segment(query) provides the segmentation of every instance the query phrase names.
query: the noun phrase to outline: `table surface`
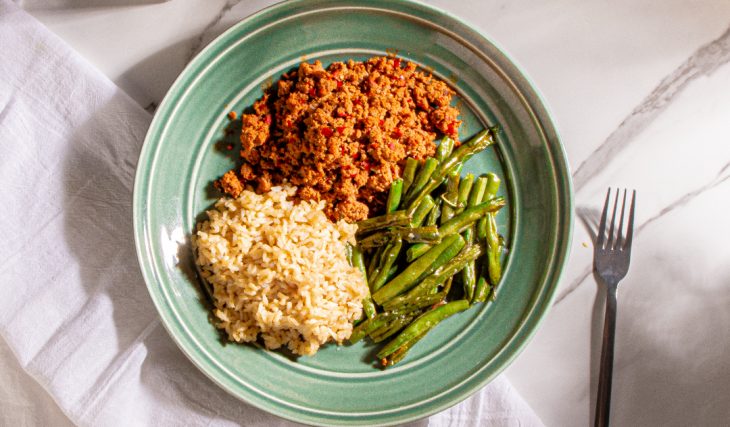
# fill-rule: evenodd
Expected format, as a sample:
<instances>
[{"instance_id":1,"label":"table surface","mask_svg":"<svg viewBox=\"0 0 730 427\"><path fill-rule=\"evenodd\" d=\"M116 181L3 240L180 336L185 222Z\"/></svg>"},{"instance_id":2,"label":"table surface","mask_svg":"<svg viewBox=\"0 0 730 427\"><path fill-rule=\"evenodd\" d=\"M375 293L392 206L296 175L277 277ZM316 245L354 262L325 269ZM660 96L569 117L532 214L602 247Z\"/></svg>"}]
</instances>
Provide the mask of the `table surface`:
<instances>
[{"instance_id":1,"label":"table surface","mask_svg":"<svg viewBox=\"0 0 730 427\"><path fill-rule=\"evenodd\" d=\"M586 1L574 0L459 1L437 0L428 1L471 23L511 54L537 85L555 116L571 164L575 188L576 216L572 254L550 314L530 344L505 373L546 425L581 426L592 422L603 317L603 293L591 274L592 252L590 233L595 227L607 186L631 188L638 191L637 223L631 270L620 286L612 414L615 425L725 425L730 417L730 309L730 248L725 243L730 230L726 215L730 208L730 18L730 2L666 0L660 3L647 0ZM188 60L218 34L243 17L273 3L269 0L228 1L220 0L27 0L18 2L152 113ZM0 417L0 425L71 424L47 395L22 372L4 343L0 343L0 401L11 402Z\"/></svg>"}]
</instances>

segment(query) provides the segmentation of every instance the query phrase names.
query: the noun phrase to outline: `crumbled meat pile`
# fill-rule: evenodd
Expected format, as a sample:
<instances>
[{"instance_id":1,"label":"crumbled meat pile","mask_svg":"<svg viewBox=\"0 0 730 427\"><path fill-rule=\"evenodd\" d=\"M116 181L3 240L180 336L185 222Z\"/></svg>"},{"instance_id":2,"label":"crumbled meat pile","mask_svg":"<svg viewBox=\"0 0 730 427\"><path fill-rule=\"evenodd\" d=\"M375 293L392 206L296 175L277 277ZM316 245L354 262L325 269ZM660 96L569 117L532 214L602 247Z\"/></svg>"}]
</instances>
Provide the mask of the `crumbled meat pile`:
<instances>
[{"instance_id":1,"label":"crumbled meat pile","mask_svg":"<svg viewBox=\"0 0 730 427\"><path fill-rule=\"evenodd\" d=\"M253 114L242 114L241 151L242 165L216 181L216 187L236 198L247 183L254 184L257 192L261 193L286 180L299 188L298 197L307 200L325 200L327 216L333 220L359 221L382 210L391 182L400 176L407 156L419 159L434 155L436 138L439 133L458 139L459 111L450 105L453 92L446 83L422 71L412 62L402 63L398 57L375 57L363 62L334 62L325 70L319 61L301 64L298 69L286 74L253 105Z\"/></svg>"}]
</instances>

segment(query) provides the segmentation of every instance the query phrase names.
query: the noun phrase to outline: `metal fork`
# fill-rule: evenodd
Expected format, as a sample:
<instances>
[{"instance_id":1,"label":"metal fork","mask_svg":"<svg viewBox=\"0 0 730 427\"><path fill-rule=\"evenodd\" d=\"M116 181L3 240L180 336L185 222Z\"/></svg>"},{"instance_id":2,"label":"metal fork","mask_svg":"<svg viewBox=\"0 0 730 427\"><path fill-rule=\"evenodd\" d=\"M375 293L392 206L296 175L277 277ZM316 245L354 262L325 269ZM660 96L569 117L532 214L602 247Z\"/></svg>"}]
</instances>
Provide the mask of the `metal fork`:
<instances>
[{"instance_id":1,"label":"metal fork","mask_svg":"<svg viewBox=\"0 0 730 427\"><path fill-rule=\"evenodd\" d=\"M616 298L618 282L625 277L629 267L633 233L636 191L632 191L632 195L625 238L622 233L626 208L627 189L623 191L623 200L621 206L621 213L618 227L615 226L620 191L616 190L609 230L606 230L608 212L611 200L611 189L609 188L606 197L594 249L594 271L605 285L607 294L601 359L595 418L595 427L605 427L609 425L614 349L614 340L616 321L617 298Z\"/></svg>"}]
</instances>

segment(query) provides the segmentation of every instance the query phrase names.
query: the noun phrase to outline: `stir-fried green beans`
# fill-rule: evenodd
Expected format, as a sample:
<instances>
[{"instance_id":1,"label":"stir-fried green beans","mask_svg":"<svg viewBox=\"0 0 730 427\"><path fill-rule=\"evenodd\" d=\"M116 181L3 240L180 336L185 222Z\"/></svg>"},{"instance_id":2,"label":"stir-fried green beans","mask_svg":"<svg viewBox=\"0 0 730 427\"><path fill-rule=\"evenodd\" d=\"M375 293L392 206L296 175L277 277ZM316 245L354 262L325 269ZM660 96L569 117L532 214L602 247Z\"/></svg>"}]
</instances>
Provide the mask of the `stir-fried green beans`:
<instances>
[{"instance_id":1,"label":"stir-fried green beans","mask_svg":"<svg viewBox=\"0 0 730 427\"><path fill-rule=\"evenodd\" d=\"M386 213L391 213L395 212L400 204L402 196L403 186L403 179L395 179L391 184L391 185L386 205Z\"/></svg>"},{"instance_id":2,"label":"stir-fried green beans","mask_svg":"<svg viewBox=\"0 0 730 427\"><path fill-rule=\"evenodd\" d=\"M474 182L474 175L469 173L465 177L461 179L458 190L457 201L455 208L455 214L462 212L466 207L470 192Z\"/></svg>"},{"instance_id":3,"label":"stir-fried green beans","mask_svg":"<svg viewBox=\"0 0 730 427\"><path fill-rule=\"evenodd\" d=\"M435 157L438 162L442 162L452 153L455 143L454 139L448 136L443 138L437 148Z\"/></svg>"},{"instance_id":4,"label":"stir-fried green beans","mask_svg":"<svg viewBox=\"0 0 730 427\"><path fill-rule=\"evenodd\" d=\"M461 279L465 296L469 301L473 302L477 283L477 274L475 261L470 261L461 272ZM488 179L485 177L479 177L474 183L469 194L467 202L467 207L473 207L482 201L483 196L487 186ZM475 231L475 225L470 225L462 234L467 244L473 244Z\"/></svg>"},{"instance_id":5,"label":"stir-fried green beans","mask_svg":"<svg viewBox=\"0 0 730 427\"><path fill-rule=\"evenodd\" d=\"M381 351L377 353L377 358L382 359L394 353L398 348L428 331L444 319L464 310L469 307L469 302L465 300L461 300L451 302L436 308L420 316L407 327L392 341L385 346Z\"/></svg>"},{"instance_id":6,"label":"stir-fried green beans","mask_svg":"<svg viewBox=\"0 0 730 427\"><path fill-rule=\"evenodd\" d=\"M418 167L418 162L415 158L407 158L403 173L403 183L402 194L406 195L408 191L414 180Z\"/></svg>"},{"instance_id":7,"label":"stir-fried green beans","mask_svg":"<svg viewBox=\"0 0 730 427\"><path fill-rule=\"evenodd\" d=\"M421 188L418 192L414 192L413 197L407 197L408 205L406 208L409 214L417 207L423 197L436 189L443 181L450 171L456 168L469 157L494 143L494 134L497 129L491 128L480 132L474 137L454 150L443 162L439 163L438 167L431 174L428 183Z\"/></svg>"},{"instance_id":8,"label":"stir-fried green beans","mask_svg":"<svg viewBox=\"0 0 730 427\"><path fill-rule=\"evenodd\" d=\"M359 269L363 275L365 281L367 281L367 277L363 254L357 246L346 245L347 254L350 265ZM363 310L367 318L370 319L374 317L376 313L376 309L374 305L370 293L363 299Z\"/></svg>"},{"instance_id":9,"label":"stir-fried green beans","mask_svg":"<svg viewBox=\"0 0 730 427\"><path fill-rule=\"evenodd\" d=\"M441 236L436 226L421 226L419 227L391 227L385 230L378 231L364 238L359 241L359 246L365 249L370 249L380 247L386 244L395 238L404 240L410 243L416 243L423 242L431 244L438 244L441 240Z\"/></svg>"},{"instance_id":10,"label":"stir-fried green beans","mask_svg":"<svg viewBox=\"0 0 730 427\"><path fill-rule=\"evenodd\" d=\"M479 204L473 207L467 209L463 212L444 223L439 229L440 236L447 236L454 233L460 233L473 224L477 220L488 212L495 211L501 208L505 203L504 199L500 197ZM431 246L425 243L422 243L411 246L407 251L407 260L410 262L417 259L431 249Z\"/></svg>"},{"instance_id":11,"label":"stir-fried green beans","mask_svg":"<svg viewBox=\"0 0 730 427\"><path fill-rule=\"evenodd\" d=\"M361 235L374 231L392 226L407 225L410 223L410 216L404 211L394 211L396 212L389 213L379 216L370 218L357 223L358 227L357 233Z\"/></svg>"},{"instance_id":12,"label":"stir-fried green beans","mask_svg":"<svg viewBox=\"0 0 730 427\"><path fill-rule=\"evenodd\" d=\"M423 223L430 212L435 206L435 200L430 196L426 196L428 197L423 198L420 204L413 214L411 218L410 227L418 227L423 224Z\"/></svg>"},{"instance_id":13,"label":"stir-fried green beans","mask_svg":"<svg viewBox=\"0 0 730 427\"><path fill-rule=\"evenodd\" d=\"M461 177L461 170L467 159L494 143L496 129L492 128L481 132L461 145L447 136L438 144L435 157L427 158L420 164L413 158L406 159L401 178L394 180L390 187L383 215L359 222L357 234L358 246L347 249L351 262L356 263L368 280L371 295L363 302L367 318L354 328L350 341L355 342L367 336L375 343L388 341L377 355L384 367L397 363L405 357L409 349L437 324L447 317L467 309L471 304L493 298L495 287L501 276L501 258L504 242L497 229L496 212L505 205L505 199L497 196L500 180L492 173L476 178L471 174ZM370 256L366 275L365 262L362 258L362 249ZM453 279L462 286L452 289Z\"/></svg>"},{"instance_id":14,"label":"stir-fried green beans","mask_svg":"<svg viewBox=\"0 0 730 427\"><path fill-rule=\"evenodd\" d=\"M439 164L438 160L434 158L428 158L419 170L410 188L405 200L407 202L412 199L413 195L419 193L428 183L432 174L437 168Z\"/></svg>"},{"instance_id":15,"label":"stir-fried green beans","mask_svg":"<svg viewBox=\"0 0 730 427\"><path fill-rule=\"evenodd\" d=\"M401 273L372 295L374 300L381 305L399 294L409 289L421 279L426 277L456 254L462 247L458 247L460 241L463 248L464 243L463 239L459 234L453 234L443 239L441 243L433 247L424 255L416 261L412 263ZM446 251L446 256L442 257L440 256ZM436 263L441 261L441 265Z\"/></svg>"},{"instance_id":16,"label":"stir-fried green beans","mask_svg":"<svg viewBox=\"0 0 730 427\"><path fill-rule=\"evenodd\" d=\"M425 221L425 226L434 226L436 225L441 214L441 209L442 201L439 197L438 199L433 199L435 204L428 214Z\"/></svg>"},{"instance_id":17,"label":"stir-fried green beans","mask_svg":"<svg viewBox=\"0 0 730 427\"><path fill-rule=\"evenodd\" d=\"M370 285L371 292L374 292L381 288L386 282L390 271L396 261L402 247L402 239L395 239L387 245L381 257L382 264L378 270L378 274L371 278Z\"/></svg>"}]
</instances>

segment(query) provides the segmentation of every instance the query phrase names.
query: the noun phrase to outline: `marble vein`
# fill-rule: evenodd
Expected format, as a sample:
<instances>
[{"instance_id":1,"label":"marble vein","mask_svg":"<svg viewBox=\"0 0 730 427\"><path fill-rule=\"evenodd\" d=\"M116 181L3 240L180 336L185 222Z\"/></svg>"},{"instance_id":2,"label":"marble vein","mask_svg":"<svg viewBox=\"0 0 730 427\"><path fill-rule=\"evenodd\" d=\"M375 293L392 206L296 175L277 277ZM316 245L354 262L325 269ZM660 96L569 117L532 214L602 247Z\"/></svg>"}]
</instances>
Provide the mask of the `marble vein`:
<instances>
[{"instance_id":1,"label":"marble vein","mask_svg":"<svg viewBox=\"0 0 730 427\"><path fill-rule=\"evenodd\" d=\"M635 229L634 236L638 237L646 227L669 213L681 207L685 206L704 193L724 183L730 179L730 162L726 162L723 166L711 180L689 192L680 196L672 202L665 206ZM592 264L584 268L581 272L555 299L553 305L556 306L577 289L581 286L592 273ZM600 214L598 209L579 209L579 215L591 238L595 240L596 230L589 227L596 227L597 219ZM640 195L637 195L637 206L640 206Z\"/></svg>"},{"instance_id":2,"label":"marble vein","mask_svg":"<svg viewBox=\"0 0 730 427\"><path fill-rule=\"evenodd\" d=\"M726 31L718 38L704 45L698 49L682 64L670 74L663 79L659 84L622 122L578 167L573 175L575 192L579 192L594 174L614 158L616 154L631 144L636 136L649 126L656 117L660 115L682 91L686 86L699 76L712 74L715 70L730 61L730 26Z\"/></svg>"},{"instance_id":3,"label":"marble vein","mask_svg":"<svg viewBox=\"0 0 730 427\"><path fill-rule=\"evenodd\" d=\"M208 32L221 22L221 21L230 10L243 0L227 0L225 4L221 8L213 20L206 25L197 38L193 42L185 61L186 64L191 61L203 46L205 38L208 34Z\"/></svg>"}]
</instances>

